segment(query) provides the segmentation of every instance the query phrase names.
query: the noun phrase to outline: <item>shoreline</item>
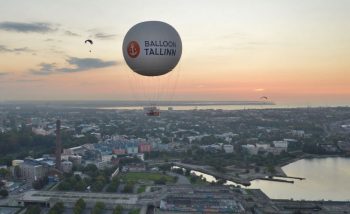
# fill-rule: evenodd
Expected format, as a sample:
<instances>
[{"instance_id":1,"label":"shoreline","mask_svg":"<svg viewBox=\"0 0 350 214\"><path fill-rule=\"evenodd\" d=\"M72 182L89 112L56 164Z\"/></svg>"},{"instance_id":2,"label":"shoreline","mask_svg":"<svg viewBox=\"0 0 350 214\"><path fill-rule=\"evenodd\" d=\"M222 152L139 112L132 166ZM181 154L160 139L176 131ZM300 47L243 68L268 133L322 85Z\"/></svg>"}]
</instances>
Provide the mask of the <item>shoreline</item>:
<instances>
[{"instance_id":1,"label":"shoreline","mask_svg":"<svg viewBox=\"0 0 350 214\"><path fill-rule=\"evenodd\" d=\"M304 159L313 159L332 158L350 158L350 157L349 157L345 155L338 155L340 154L334 155L326 155L308 154L304 154L299 157L296 157L294 158L279 164L275 167L277 171L281 172L285 175L284 176L276 175L271 176L274 177L282 177L292 179L305 180L306 178L295 177L294 175L288 175L283 171L283 167L298 161ZM260 178L251 180L249 181L257 180ZM266 180L268 179L259 179L261 180ZM276 181L274 180L269 180L272 181Z\"/></svg>"}]
</instances>

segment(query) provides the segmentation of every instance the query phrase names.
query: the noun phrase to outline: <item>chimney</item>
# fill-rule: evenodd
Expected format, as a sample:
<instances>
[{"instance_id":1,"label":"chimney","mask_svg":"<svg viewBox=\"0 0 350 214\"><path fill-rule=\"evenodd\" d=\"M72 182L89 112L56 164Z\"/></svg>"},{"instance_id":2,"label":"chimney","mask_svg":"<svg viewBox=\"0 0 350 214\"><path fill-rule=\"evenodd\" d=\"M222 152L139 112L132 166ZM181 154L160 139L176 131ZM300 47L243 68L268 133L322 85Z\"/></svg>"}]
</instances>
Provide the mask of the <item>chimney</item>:
<instances>
[{"instance_id":1,"label":"chimney","mask_svg":"<svg viewBox=\"0 0 350 214\"><path fill-rule=\"evenodd\" d=\"M56 122L56 147L55 151L56 163L56 169L61 170L61 153L62 149L61 142L61 122L62 121L58 120Z\"/></svg>"}]
</instances>

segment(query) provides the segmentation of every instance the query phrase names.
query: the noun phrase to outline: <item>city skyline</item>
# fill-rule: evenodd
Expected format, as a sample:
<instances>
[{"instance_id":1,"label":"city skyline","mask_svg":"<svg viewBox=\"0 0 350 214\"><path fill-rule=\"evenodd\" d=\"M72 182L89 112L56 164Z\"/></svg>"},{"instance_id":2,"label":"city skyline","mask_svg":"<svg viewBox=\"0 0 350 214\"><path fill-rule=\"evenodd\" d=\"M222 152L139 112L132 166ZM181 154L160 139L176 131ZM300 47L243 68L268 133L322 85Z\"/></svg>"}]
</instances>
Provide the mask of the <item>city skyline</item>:
<instances>
[{"instance_id":1,"label":"city skyline","mask_svg":"<svg viewBox=\"0 0 350 214\"><path fill-rule=\"evenodd\" d=\"M0 55L2 59L0 63L0 101L13 100L128 100L141 99L145 92L134 88L139 82L124 61L121 48L124 36L130 27L140 22L150 20L158 20L166 22L175 27L181 36L183 44L183 55L173 74L173 87L163 99L186 100L257 100L262 96L267 96L276 103L327 104L349 104L350 92L350 64L348 60L350 53L350 32L349 17L350 3L344 0L336 1L323 0L299 1L223 1L216 2L210 1L193 2L183 1L154 1L145 3L141 1L126 2L118 1L89 2L83 1L63 1L57 2L33 1L29 2L17 0L3 3L0 12ZM85 38L94 40L92 47L84 44Z\"/></svg>"}]
</instances>

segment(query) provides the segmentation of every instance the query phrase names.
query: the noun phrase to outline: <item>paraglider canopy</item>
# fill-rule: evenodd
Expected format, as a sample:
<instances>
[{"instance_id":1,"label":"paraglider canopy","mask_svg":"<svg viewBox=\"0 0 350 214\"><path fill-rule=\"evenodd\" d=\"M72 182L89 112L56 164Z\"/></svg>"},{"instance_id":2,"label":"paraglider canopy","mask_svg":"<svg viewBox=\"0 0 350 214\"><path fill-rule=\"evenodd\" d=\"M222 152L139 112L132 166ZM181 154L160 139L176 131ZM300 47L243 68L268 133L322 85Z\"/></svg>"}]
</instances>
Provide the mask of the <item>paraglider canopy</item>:
<instances>
[{"instance_id":1,"label":"paraglider canopy","mask_svg":"<svg viewBox=\"0 0 350 214\"><path fill-rule=\"evenodd\" d=\"M158 76L163 75L171 71L176 66L180 59L182 52L182 44L180 36L172 26L166 23L158 21L147 21L136 24L128 31L123 42L123 55L126 62L133 71L144 76Z\"/></svg>"},{"instance_id":2,"label":"paraglider canopy","mask_svg":"<svg viewBox=\"0 0 350 214\"><path fill-rule=\"evenodd\" d=\"M85 40L84 44L85 42L85 44L90 43L88 44L93 45L93 41L90 39L86 39L88 40ZM88 51L91 52L91 49Z\"/></svg>"},{"instance_id":3,"label":"paraglider canopy","mask_svg":"<svg viewBox=\"0 0 350 214\"><path fill-rule=\"evenodd\" d=\"M85 40L85 44L88 43L90 43L92 46L93 42L93 41L89 39L87 40Z\"/></svg>"},{"instance_id":4,"label":"paraglider canopy","mask_svg":"<svg viewBox=\"0 0 350 214\"><path fill-rule=\"evenodd\" d=\"M261 97L260 98L260 99L264 99L267 100L269 98L267 96L263 96Z\"/></svg>"}]
</instances>

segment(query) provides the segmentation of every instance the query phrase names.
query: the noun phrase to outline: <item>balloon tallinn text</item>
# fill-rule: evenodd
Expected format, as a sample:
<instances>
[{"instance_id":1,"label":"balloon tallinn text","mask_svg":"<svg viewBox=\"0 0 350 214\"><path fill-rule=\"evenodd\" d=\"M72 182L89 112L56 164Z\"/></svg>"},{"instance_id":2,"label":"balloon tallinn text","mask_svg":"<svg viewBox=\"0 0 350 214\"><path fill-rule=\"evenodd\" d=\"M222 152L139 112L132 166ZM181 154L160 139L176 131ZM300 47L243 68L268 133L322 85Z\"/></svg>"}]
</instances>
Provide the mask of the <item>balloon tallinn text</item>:
<instances>
[{"instance_id":1,"label":"balloon tallinn text","mask_svg":"<svg viewBox=\"0 0 350 214\"><path fill-rule=\"evenodd\" d=\"M172 41L145 41L144 43L146 48L144 49L145 53L145 55L154 55L175 56L176 54L176 49L173 48L176 48L176 42ZM169 47L167 48L164 47Z\"/></svg>"}]
</instances>

